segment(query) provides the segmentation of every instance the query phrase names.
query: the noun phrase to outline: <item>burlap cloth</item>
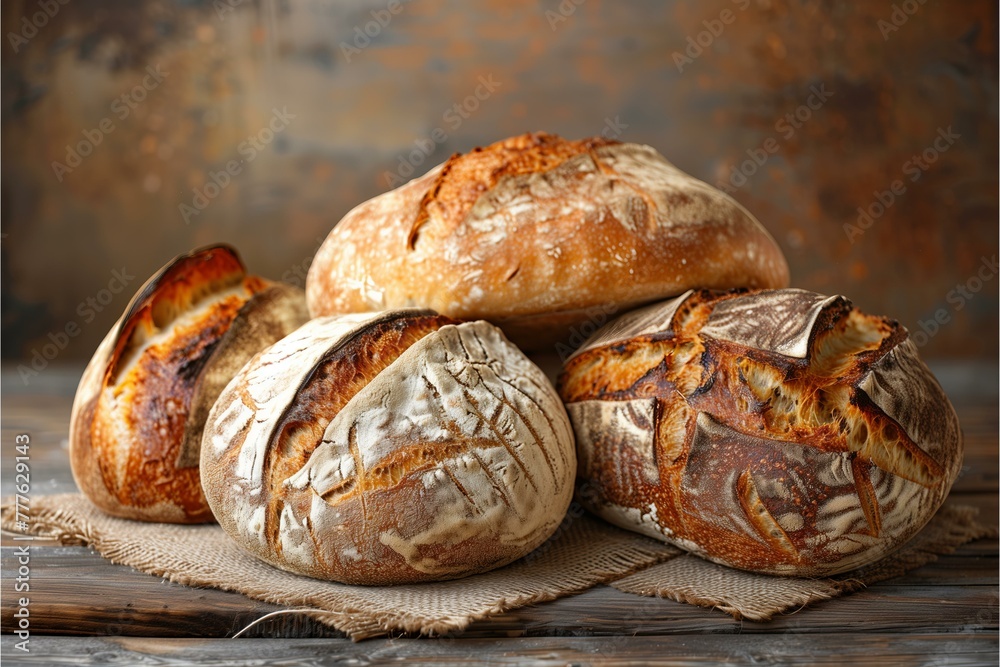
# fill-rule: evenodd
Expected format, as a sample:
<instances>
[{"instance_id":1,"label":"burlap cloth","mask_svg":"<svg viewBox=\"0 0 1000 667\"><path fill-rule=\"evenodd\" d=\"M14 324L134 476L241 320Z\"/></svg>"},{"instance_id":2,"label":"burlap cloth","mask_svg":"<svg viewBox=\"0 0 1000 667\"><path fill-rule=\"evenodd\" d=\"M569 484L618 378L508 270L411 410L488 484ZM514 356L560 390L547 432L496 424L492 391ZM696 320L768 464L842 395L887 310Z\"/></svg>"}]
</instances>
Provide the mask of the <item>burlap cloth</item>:
<instances>
[{"instance_id":1,"label":"burlap cloth","mask_svg":"<svg viewBox=\"0 0 1000 667\"><path fill-rule=\"evenodd\" d=\"M450 582L386 587L349 586L302 577L273 568L242 551L217 525L187 526L145 523L107 517L78 493L35 498L30 511L30 533L57 538L63 544L89 544L107 559L174 582L239 592L253 598L294 608L359 640L402 631L438 635L460 631L473 621L516 608L583 591L599 583L610 582L620 590L643 595L655 595L723 610L738 618L765 620L777 613L850 592L920 566L966 542L997 532L976 522L974 508L946 505L929 525L901 551L869 567L839 577L813 580L754 575L715 565L645 537L619 529L580 512L571 512L553 537L528 557L499 570ZM20 533L11 503L3 503L2 529Z\"/></svg>"}]
</instances>

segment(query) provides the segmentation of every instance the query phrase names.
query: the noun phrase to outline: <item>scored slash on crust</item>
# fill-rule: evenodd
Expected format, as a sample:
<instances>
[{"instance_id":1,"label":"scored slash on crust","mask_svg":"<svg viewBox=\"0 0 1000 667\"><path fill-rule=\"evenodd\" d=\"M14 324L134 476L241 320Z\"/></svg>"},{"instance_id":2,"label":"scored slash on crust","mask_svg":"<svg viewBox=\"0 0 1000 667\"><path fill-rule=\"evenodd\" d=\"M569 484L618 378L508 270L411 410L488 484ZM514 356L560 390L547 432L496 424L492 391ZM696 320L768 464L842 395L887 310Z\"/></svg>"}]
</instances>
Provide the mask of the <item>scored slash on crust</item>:
<instances>
[{"instance_id":1,"label":"scored slash on crust","mask_svg":"<svg viewBox=\"0 0 1000 667\"><path fill-rule=\"evenodd\" d=\"M798 551L792 544L788 536L768 510L760 497L750 471L745 471L737 478L737 494L743 511L753 526L763 538L795 560L799 560L800 556Z\"/></svg>"},{"instance_id":2,"label":"scored slash on crust","mask_svg":"<svg viewBox=\"0 0 1000 667\"><path fill-rule=\"evenodd\" d=\"M598 137L576 141L564 141L557 137L543 132L537 132L511 138L484 148L477 148L467 155L455 153L442 165L434 181L422 197L418 209L407 238L407 250L414 250L420 230L431 218L430 209L435 207L441 210L442 215L462 219L473 208L480 194L487 192L502 178L547 171L557 168L567 160L582 153L589 153L598 167L605 171L593 150L597 147L620 143L616 141Z\"/></svg>"}]
</instances>

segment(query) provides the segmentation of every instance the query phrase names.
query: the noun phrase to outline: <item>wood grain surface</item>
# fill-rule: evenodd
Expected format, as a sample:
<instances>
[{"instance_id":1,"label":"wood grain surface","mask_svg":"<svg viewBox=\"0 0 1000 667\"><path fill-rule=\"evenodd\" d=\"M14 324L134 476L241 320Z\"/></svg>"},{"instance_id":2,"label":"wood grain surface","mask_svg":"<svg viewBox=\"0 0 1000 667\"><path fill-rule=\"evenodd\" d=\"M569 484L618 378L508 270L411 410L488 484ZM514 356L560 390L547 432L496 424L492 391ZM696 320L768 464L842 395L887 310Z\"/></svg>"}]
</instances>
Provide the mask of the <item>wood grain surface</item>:
<instances>
[{"instance_id":1,"label":"wood grain surface","mask_svg":"<svg viewBox=\"0 0 1000 667\"><path fill-rule=\"evenodd\" d=\"M844 598L830 600L765 623L737 621L720 612L661 599L639 597L604 586L541 605L515 610L474 624L456 637L433 639L404 636L354 643L337 632L298 614L279 614L252 626L236 642L226 640L279 607L223 591L185 587L107 562L90 549L38 540L31 543L31 634L28 654L15 648L18 638L11 634L18 597L12 590L18 567L13 536L3 535L0 562L4 593L0 610L4 665L72 665L102 663L138 665L181 665L198 661L212 664L361 665L389 662L412 664L619 664L664 661L685 666L725 662L776 664L982 665L998 663L998 543L981 539L914 571ZM3 372L2 461L5 465L0 490L5 496L13 492L14 437L20 433L31 433L32 496L75 490L65 450L70 401L80 369L53 369L43 382L25 389L7 367ZM966 438L966 458L952 499L979 508L983 520L994 527L998 521L996 366L987 364L974 374L950 367L939 373L956 406Z\"/></svg>"},{"instance_id":2,"label":"wood grain surface","mask_svg":"<svg viewBox=\"0 0 1000 667\"><path fill-rule=\"evenodd\" d=\"M298 666L399 664L414 665L579 665L600 663L605 665L668 664L681 667L726 664L806 665L873 665L891 667L898 665L945 665L958 667L996 664L997 639L985 635L921 634L902 635L837 633L818 637L811 635L788 635L777 641L767 636L717 636L708 634L689 636L679 641L668 637L628 636L611 646L604 638L542 637L513 642L507 639L435 639L418 641L390 639L353 643L347 640L299 639L250 639L241 641L239 649L225 639L208 640L129 638L75 638L60 640L59 650L25 655L10 664L56 666L85 665L94 663L169 667L194 664L209 664L221 667L244 664ZM13 640L5 635L0 645L9 656Z\"/></svg>"}]
</instances>

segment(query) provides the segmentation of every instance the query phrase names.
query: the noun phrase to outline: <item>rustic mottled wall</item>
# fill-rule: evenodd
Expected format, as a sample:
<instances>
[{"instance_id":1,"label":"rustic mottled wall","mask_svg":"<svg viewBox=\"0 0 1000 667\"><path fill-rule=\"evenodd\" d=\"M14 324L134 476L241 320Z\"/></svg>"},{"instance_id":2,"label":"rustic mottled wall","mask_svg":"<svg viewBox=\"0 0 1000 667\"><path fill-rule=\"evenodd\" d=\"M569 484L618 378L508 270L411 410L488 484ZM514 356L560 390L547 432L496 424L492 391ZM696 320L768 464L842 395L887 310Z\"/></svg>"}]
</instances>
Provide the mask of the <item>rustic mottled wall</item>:
<instances>
[{"instance_id":1,"label":"rustic mottled wall","mask_svg":"<svg viewBox=\"0 0 1000 667\"><path fill-rule=\"evenodd\" d=\"M604 133L651 144L692 175L727 188L768 226L788 256L796 286L846 294L866 309L896 317L915 331L936 331L920 339L927 357L997 355L997 6L995 1L814 2L795 0L710 0L619 2L595 0L462 2L365 0L207 1L31 0L4 3L2 253L3 354L29 360L37 350L62 359L87 357L146 276L175 254L217 240L236 244L253 271L300 283L318 242L350 207L456 152L530 129L576 137Z\"/></svg>"}]
</instances>

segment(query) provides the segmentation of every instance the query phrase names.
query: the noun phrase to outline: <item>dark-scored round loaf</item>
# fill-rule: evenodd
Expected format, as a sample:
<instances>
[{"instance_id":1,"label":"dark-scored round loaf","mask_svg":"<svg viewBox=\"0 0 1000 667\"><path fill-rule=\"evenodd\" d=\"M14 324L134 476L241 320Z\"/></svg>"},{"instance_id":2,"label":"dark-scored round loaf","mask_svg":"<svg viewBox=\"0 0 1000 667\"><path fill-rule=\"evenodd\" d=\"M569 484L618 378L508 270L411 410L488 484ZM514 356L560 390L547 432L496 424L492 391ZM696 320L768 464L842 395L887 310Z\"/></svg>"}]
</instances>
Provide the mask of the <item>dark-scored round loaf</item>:
<instances>
[{"instance_id":1,"label":"dark-scored round loaf","mask_svg":"<svg viewBox=\"0 0 1000 667\"><path fill-rule=\"evenodd\" d=\"M71 468L79 489L99 508L115 516L141 520L186 523L212 521L212 515L201 489L198 469L202 430L211 405L237 370L257 352L308 320L303 290L248 274L234 249L222 245L203 248L175 258L144 284L96 351L81 380L73 404L69 436Z\"/></svg>"},{"instance_id":2,"label":"dark-scored round loaf","mask_svg":"<svg viewBox=\"0 0 1000 667\"><path fill-rule=\"evenodd\" d=\"M626 309L680 294L689 288L786 287L789 269L779 247L761 224L733 198L677 169L652 147L595 137L574 142L540 132L513 137L451 158L423 176L355 207L333 228L310 267L306 288L311 315L319 316L407 307L430 308L450 317L487 320L501 327L509 338L525 350L546 350L569 337L573 328L592 319L595 308Z\"/></svg>"},{"instance_id":3,"label":"dark-scored round loaf","mask_svg":"<svg viewBox=\"0 0 1000 667\"><path fill-rule=\"evenodd\" d=\"M601 329L566 363L559 385L577 436L579 495L590 509L613 523L671 543L716 562L751 571L780 575L821 576L847 571L872 562L899 547L925 525L944 500L961 467L962 437L955 411L902 326L886 318L864 315L844 298L790 289L731 293L691 292L672 300L629 313Z\"/></svg>"},{"instance_id":4,"label":"dark-scored round loaf","mask_svg":"<svg viewBox=\"0 0 1000 667\"><path fill-rule=\"evenodd\" d=\"M455 578L499 567L530 553L557 529L571 500L576 466L572 430L558 395L540 370L487 321L458 323L429 311L404 310L316 319L253 358L224 390L207 421L202 450L201 475L207 498L221 526L246 550L280 568L309 576L355 584L384 585Z\"/></svg>"}]
</instances>

